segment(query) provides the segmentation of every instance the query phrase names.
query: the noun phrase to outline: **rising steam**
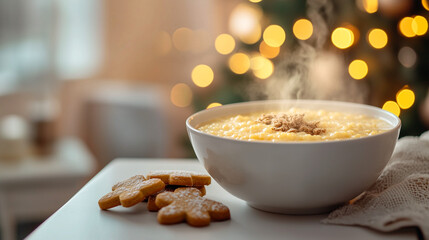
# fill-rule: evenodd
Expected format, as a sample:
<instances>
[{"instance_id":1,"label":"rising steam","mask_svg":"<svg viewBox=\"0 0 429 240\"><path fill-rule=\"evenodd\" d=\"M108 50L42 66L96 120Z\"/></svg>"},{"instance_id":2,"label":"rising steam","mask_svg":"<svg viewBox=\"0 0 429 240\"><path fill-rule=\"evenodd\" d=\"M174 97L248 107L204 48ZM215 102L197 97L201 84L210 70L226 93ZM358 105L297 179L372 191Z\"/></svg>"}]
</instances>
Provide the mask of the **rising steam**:
<instances>
[{"instance_id":1,"label":"rising steam","mask_svg":"<svg viewBox=\"0 0 429 240\"><path fill-rule=\"evenodd\" d=\"M250 100L263 99L317 99L334 100L358 102L364 102L368 94L366 87L354 80L351 80L347 73L346 64L344 60L344 56L337 53L322 50L326 42L330 37L328 26L328 22L332 21L330 16L334 16L332 0L308 0L308 10L307 14L314 27L313 36L307 41L299 41L299 45L292 51L285 54L283 59L277 64L275 72L272 77L264 81L255 81L255 83L249 86L248 92Z\"/></svg>"}]
</instances>

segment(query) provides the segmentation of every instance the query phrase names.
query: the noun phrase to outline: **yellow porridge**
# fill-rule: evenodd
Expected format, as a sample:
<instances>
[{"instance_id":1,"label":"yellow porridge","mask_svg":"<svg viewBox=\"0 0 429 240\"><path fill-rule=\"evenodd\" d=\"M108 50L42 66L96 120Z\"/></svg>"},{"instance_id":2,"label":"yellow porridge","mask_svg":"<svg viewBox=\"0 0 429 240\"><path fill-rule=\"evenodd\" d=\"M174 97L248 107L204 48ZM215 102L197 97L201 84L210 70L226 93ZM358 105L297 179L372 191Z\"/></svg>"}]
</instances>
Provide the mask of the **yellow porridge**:
<instances>
[{"instance_id":1,"label":"yellow porridge","mask_svg":"<svg viewBox=\"0 0 429 240\"><path fill-rule=\"evenodd\" d=\"M198 128L200 131L218 136L231 138L241 140L263 140L276 142L277 141L323 141L347 139L359 138L378 134L386 131L392 128L390 124L384 120L360 114L319 110L313 110L292 108L285 111L259 112L225 117L201 124Z\"/></svg>"}]
</instances>

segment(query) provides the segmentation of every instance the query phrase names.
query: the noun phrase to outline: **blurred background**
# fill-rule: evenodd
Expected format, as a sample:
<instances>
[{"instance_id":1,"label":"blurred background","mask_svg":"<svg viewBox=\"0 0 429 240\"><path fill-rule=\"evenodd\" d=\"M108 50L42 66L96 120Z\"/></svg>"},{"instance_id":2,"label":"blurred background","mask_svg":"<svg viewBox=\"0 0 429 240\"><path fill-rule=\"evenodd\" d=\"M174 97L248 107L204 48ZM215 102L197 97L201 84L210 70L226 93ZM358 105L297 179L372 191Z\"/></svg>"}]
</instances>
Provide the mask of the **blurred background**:
<instances>
[{"instance_id":1,"label":"blurred background","mask_svg":"<svg viewBox=\"0 0 429 240\"><path fill-rule=\"evenodd\" d=\"M71 197L93 175L115 157L161 158L185 158L194 156L187 136L184 122L190 114L203 109L241 101L272 99L324 99L364 103L382 108L399 116L403 124L401 135L418 135L429 128L429 51L428 30L429 2L425 0L249 0L199 0L161 0L157 1L137 0L120 1L108 0L0 0L0 223L1 239L22 239Z\"/></svg>"}]
</instances>

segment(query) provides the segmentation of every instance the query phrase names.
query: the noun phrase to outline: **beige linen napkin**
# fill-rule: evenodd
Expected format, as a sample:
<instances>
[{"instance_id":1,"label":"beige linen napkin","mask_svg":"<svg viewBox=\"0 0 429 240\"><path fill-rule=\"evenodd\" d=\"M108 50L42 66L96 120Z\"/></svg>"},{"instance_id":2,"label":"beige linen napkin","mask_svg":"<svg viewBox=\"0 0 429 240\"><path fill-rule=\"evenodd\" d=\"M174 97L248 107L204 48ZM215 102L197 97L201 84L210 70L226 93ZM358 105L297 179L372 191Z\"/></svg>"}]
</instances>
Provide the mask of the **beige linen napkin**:
<instances>
[{"instance_id":1,"label":"beige linen napkin","mask_svg":"<svg viewBox=\"0 0 429 240\"><path fill-rule=\"evenodd\" d=\"M368 189L365 193L355 201L331 212L327 218L321 221L324 223L348 225L359 225L368 227L385 232L392 231L403 227L416 226L420 229L425 239L429 239L429 131L418 137L405 137L400 139L397 144L391 159L382 173L373 186Z\"/></svg>"}]
</instances>

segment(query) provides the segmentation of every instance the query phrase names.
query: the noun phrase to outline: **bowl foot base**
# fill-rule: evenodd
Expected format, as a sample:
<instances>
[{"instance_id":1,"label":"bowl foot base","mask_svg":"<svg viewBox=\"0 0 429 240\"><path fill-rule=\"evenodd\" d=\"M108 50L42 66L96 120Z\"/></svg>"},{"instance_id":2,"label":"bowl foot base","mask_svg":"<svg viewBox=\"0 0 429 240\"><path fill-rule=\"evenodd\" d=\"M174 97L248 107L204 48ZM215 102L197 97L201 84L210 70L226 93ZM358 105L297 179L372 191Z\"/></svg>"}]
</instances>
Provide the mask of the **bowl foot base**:
<instances>
[{"instance_id":1,"label":"bowl foot base","mask_svg":"<svg viewBox=\"0 0 429 240\"><path fill-rule=\"evenodd\" d=\"M275 207L267 206L251 203L246 203L253 208L264 211L274 213L286 214L295 215L308 215L321 214L328 213L340 206L339 204L334 205L325 207L317 208L313 208L295 209L287 208Z\"/></svg>"}]
</instances>

